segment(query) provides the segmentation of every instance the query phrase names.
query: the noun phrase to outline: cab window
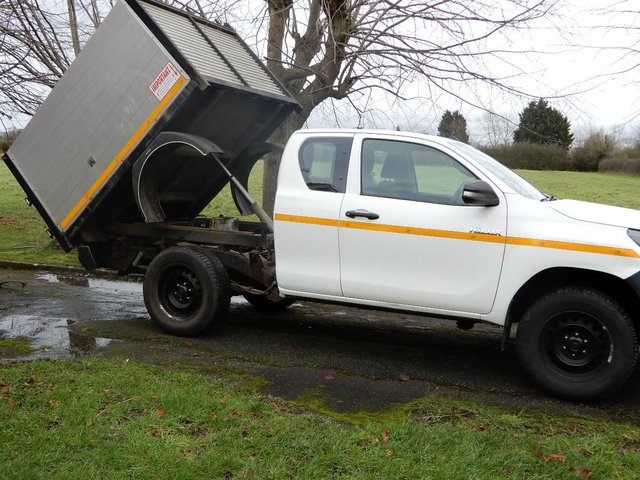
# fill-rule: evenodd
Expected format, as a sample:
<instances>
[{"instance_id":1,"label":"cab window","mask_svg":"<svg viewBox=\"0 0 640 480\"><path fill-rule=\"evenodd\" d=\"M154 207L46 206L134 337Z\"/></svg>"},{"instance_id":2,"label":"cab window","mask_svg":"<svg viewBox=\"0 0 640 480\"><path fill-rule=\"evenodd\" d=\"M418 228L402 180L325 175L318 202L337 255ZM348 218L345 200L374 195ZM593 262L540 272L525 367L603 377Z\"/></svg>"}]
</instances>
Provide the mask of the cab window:
<instances>
[{"instance_id":1,"label":"cab window","mask_svg":"<svg viewBox=\"0 0 640 480\"><path fill-rule=\"evenodd\" d=\"M346 180L349 157L351 152L352 138L340 137L326 137L324 138L313 138L304 142L299 153L299 162L302 175L309 189L313 190L345 193Z\"/></svg>"},{"instance_id":2,"label":"cab window","mask_svg":"<svg viewBox=\"0 0 640 480\"><path fill-rule=\"evenodd\" d=\"M462 191L464 183L478 178L453 158L434 148L412 143L386 140L376 140L370 139L363 142L361 165L361 194L366 195L452 205L464 205L462 198Z\"/></svg>"}]
</instances>

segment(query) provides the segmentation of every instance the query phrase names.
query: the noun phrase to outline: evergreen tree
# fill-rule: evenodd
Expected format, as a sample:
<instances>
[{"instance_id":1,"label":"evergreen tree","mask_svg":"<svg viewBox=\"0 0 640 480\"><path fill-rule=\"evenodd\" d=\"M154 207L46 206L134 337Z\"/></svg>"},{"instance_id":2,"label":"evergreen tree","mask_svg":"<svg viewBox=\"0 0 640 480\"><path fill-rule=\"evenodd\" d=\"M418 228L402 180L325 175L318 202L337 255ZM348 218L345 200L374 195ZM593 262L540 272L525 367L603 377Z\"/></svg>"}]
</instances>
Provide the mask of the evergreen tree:
<instances>
[{"instance_id":1,"label":"evergreen tree","mask_svg":"<svg viewBox=\"0 0 640 480\"><path fill-rule=\"evenodd\" d=\"M518 128L514 133L514 142L525 142L543 144L553 144L558 145L566 149L570 147L573 142L574 137L570 130L571 125L566 116L565 116L557 110L549 105L547 101L543 99L536 101L531 101L528 106L523 109L519 116L520 120Z\"/></svg>"},{"instance_id":2,"label":"evergreen tree","mask_svg":"<svg viewBox=\"0 0 640 480\"><path fill-rule=\"evenodd\" d=\"M451 138L465 143L469 143L469 136L467 132L467 122L463 115L457 110L453 112L446 110L441 119L438 129L438 135L444 137Z\"/></svg>"}]
</instances>

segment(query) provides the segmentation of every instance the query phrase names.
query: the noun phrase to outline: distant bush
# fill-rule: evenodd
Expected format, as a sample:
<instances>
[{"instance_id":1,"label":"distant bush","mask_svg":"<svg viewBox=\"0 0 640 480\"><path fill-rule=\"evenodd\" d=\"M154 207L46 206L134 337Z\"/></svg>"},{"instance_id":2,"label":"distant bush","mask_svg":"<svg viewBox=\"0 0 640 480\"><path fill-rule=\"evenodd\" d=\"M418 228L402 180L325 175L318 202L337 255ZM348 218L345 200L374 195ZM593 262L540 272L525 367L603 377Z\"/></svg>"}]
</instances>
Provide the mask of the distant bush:
<instances>
[{"instance_id":1,"label":"distant bush","mask_svg":"<svg viewBox=\"0 0 640 480\"><path fill-rule=\"evenodd\" d=\"M621 158L607 158L600 161L598 170L602 172L617 173L640 176L640 158Z\"/></svg>"},{"instance_id":2,"label":"distant bush","mask_svg":"<svg viewBox=\"0 0 640 480\"><path fill-rule=\"evenodd\" d=\"M549 144L542 144L522 142L516 142L511 145L507 145L487 147L479 147L480 150L496 159L506 166L512 169L543 170L571 170L571 164L567 150L559 145Z\"/></svg>"},{"instance_id":3,"label":"distant bush","mask_svg":"<svg viewBox=\"0 0 640 480\"><path fill-rule=\"evenodd\" d=\"M19 132L14 130L8 132L0 133L0 153L7 151L17 136Z\"/></svg>"},{"instance_id":4,"label":"distant bush","mask_svg":"<svg viewBox=\"0 0 640 480\"><path fill-rule=\"evenodd\" d=\"M613 136L604 134L601 130L592 133L579 145L571 150L571 161L573 169L580 171L597 171L599 164L603 159L613 157L618 148L617 142Z\"/></svg>"},{"instance_id":5,"label":"distant bush","mask_svg":"<svg viewBox=\"0 0 640 480\"><path fill-rule=\"evenodd\" d=\"M637 140L633 145L622 148L618 151L616 156L619 156L623 158L634 159L640 159L640 140Z\"/></svg>"}]
</instances>

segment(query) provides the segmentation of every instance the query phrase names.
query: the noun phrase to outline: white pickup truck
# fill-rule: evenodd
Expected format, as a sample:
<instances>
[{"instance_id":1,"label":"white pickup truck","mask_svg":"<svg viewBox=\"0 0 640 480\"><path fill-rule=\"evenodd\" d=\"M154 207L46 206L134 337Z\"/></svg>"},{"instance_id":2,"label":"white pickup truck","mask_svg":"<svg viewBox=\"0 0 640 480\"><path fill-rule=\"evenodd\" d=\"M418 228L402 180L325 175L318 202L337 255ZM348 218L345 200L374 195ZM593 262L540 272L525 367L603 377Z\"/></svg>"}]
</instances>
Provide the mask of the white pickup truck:
<instances>
[{"instance_id":1,"label":"white pickup truck","mask_svg":"<svg viewBox=\"0 0 640 480\"><path fill-rule=\"evenodd\" d=\"M550 392L572 399L596 398L621 385L633 371L638 353L637 333L640 286L640 211L551 197L544 194L492 158L466 144L442 138L402 132L308 130L295 132L286 146L281 163L276 200L274 236L277 286L285 298L289 296L416 312L470 322L483 321L503 325L506 339L512 324L517 322L517 347L520 360L533 379Z\"/></svg>"},{"instance_id":2,"label":"white pickup truck","mask_svg":"<svg viewBox=\"0 0 640 480\"><path fill-rule=\"evenodd\" d=\"M355 130L302 130L293 134L282 152L273 220L247 193L249 173L258 159L283 147L264 142L298 105L234 32L152 0L124 0L118 3L7 153L4 160L65 251L76 247L86 269L105 267L124 273L144 273L144 300L152 320L168 332L188 336L225 323L231 295L243 295L257 308L282 309L299 298L411 312L453 319L464 329L483 321L503 326L503 345L509 338L512 324L517 324L517 351L524 368L541 387L556 395L572 399L592 399L612 392L626 381L636 366L640 320L640 212L546 196L505 167L467 144L413 133ZM229 217L202 218L199 213L228 183L240 213L257 215L259 222Z\"/></svg>"}]
</instances>

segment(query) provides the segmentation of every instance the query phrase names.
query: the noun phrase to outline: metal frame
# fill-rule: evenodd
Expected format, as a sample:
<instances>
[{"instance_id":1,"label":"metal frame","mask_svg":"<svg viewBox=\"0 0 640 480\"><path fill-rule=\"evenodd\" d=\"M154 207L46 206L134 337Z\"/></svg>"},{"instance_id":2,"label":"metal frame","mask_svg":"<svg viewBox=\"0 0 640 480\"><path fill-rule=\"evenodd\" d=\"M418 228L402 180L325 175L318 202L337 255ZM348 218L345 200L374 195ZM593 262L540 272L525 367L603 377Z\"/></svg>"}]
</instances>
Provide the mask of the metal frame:
<instances>
[{"instance_id":1,"label":"metal frame","mask_svg":"<svg viewBox=\"0 0 640 480\"><path fill-rule=\"evenodd\" d=\"M265 233L257 234L259 233L236 231L219 231L206 228L171 224L145 224L138 223L134 224L117 224L112 227L112 233L135 237L152 238L159 241L166 240L170 240L176 242L183 242L196 243L206 245L220 245L251 248L263 248L269 246L269 235Z\"/></svg>"}]
</instances>

